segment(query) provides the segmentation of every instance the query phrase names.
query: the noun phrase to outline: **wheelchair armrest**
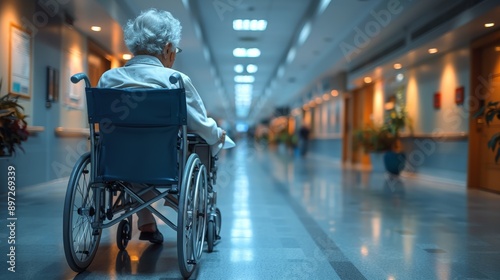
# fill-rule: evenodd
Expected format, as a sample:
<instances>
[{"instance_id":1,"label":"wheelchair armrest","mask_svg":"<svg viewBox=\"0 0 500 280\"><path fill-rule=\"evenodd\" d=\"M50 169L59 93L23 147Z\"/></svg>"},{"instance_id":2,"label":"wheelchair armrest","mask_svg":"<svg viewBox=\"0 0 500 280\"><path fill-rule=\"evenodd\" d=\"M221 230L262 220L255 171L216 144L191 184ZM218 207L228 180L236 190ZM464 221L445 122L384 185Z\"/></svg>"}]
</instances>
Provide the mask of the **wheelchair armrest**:
<instances>
[{"instance_id":1,"label":"wheelchair armrest","mask_svg":"<svg viewBox=\"0 0 500 280\"><path fill-rule=\"evenodd\" d=\"M188 139L187 139L190 145L193 144L207 144L205 140L203 138L196 134L192 133L188 133L187 136Z\"/></svg>"}]
</instances>

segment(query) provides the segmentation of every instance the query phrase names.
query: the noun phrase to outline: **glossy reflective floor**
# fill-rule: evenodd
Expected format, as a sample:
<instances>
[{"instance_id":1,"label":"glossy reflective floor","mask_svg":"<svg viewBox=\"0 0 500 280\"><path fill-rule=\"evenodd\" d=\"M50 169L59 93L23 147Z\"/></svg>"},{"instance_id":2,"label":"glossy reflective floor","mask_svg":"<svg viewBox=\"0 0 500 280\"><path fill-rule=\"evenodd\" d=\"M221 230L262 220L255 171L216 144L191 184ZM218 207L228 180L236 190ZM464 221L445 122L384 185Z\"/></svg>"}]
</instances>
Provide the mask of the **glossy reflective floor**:
<instances>
[{"instance_id":1,"label":"glossy reflective floor","mask_svg":"<svg viewBox=\"0 0 500 280\"><path fill-rule=\"evenodd\" d=\"M212 254L206 254L191 279L427 279L500 279L500 195L477 191L466 191L460 186L407 178L393 179L378 173L362 172L344 169L337 163L312 154L302 158L286 151L272 150L240 140L236 148L221 156L218 182L219 204L223 216L221 241ZM62 243L62 213L66 180L47 185L40 185L17 190L16 197L17 214L16 235L16 273L8 272L6 263L8 251L7 243L6 196L2 196L1 203L3 227L0 231L2 260L0 279L181 279L177 261L175 232L165 225L159 225L166 239L163 245L154 245L138 240L138 231L134 228L134 238L129 244L126 252L119 252L115 244L115 228L104 231L98 254L87 271L78 275L69 269L65 260Z\"/></svg>"}]
</instances>

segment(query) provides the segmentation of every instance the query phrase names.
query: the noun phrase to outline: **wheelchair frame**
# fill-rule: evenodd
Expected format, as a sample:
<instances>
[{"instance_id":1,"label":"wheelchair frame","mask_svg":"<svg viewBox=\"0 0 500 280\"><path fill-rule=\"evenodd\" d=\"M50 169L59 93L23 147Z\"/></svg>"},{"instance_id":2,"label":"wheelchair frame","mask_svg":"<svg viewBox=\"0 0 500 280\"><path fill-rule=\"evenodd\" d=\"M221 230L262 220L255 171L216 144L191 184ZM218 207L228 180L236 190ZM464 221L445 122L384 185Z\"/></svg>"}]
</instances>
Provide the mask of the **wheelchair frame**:
<instances>
[{"instance_id":1,"label":"wheelchair frame","mask_svg":"<svg viewBox=\"0 0 500 280\"><path fill-rule=\"evenodd\" d=\"M68 183L63 215L63 239L65 255L69 266L76 272L84 271L91 263L99 246L102 229L118 224L116 241L119 250L125 250L132 235L132 215L146 208L170 227L177 231L177 247L179 267L183 278L190 277L201 258L205 240L208 244L208 251L212 252L217 240L220 239L221 215L220 211L216 206L217 195L213 187L216 182L216 157L211 155L209 146L201 137L187 133L185 95L184 86L178 72L169 77L172 84L179 84L178 97L181 109L177 141L177 159L178 173L176 178L161 178L151 183L146 179L139 183L145 187L139 191L132 190L131 182L121 179L124 171L117 172L118 176L110 175L103 171L101 139L104 135L96 132L96 124L99 123L98 113L94 113L91 103L93 90L87 77L83 72L71 77L71 81L76 84L81 80L85 80L89 117L91 151L81 156L74 167ZM165 204L177 212L177 224L171 221L151 205L161 200L165 200ZM140 197L151 190L157 196L146 201ZM205 152L201 159L197 152ZM178 194L177 202L173 197ZM188 158L188 149L192 150Z\"/></svg>"}]
</instances>

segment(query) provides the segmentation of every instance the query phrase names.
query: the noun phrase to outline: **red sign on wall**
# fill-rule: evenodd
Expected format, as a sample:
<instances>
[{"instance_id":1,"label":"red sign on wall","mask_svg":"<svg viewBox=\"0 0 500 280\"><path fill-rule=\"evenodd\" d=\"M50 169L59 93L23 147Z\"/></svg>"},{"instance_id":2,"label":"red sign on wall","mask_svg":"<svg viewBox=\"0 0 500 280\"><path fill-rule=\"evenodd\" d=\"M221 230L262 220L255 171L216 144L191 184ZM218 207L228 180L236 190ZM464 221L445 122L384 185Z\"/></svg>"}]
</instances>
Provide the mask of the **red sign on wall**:
<instances>
[{"instance_id":1,"label":"red sign on wall","mask_svg":"<svg viewBox=\"0 0 500 280\"><path fill-rule=\"evenodd\" d=\"M434 108L436 109L440 109L441 107L441 94L439 92L435 92L437 93L434 93L433 102Z\"/></svg>"},{"instance_id":2,"label":"red sign on wall","mask_svg":"<svg viewBox=\"0 0 500 280\"><path fill-rule=\"evenodd\" d=\"M458 105L460 105L464 103L464 87L462 86L458 88L456 88L455 97L455 103Z\"/></svg>"}]
</instances>

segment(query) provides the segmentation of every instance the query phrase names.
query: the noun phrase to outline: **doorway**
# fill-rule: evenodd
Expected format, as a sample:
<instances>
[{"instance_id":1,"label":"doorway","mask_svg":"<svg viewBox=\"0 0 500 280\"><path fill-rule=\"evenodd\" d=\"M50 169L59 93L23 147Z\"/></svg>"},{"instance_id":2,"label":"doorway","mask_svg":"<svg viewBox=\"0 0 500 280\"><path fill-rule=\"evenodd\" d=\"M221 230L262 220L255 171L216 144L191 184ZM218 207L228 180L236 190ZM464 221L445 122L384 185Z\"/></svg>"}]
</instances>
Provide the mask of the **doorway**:
<instances>
[{"instance_id":1,"label":"doorway","mask_svg":"<svg viewBox=\"0 0 500 280\"><path fill-rule=\"evenodd\" d=\"M484 115L478 118L474 118L474 112L471 112L470 129L469 162L469 166L468 187L482 189L500 193L500 161L495 163L496 148L494 152L488 148L488 143L491 137L500 131L500 121L496 117L487 126ZM471 93L471 102L476 101L480 108L486 105L490 102L500 101L500 31L480 39L473 43L472 50Z\"/></svg>"},{"instance_id":2,"label":"doorway","mask_svg":"<svg viewBox=\"0 0 500 280\"><path fill-rule=\"evenodd\" d=\"M92 86L95 87L103 73L111 68L111 61L107 57L109 56L106 51L105 51L99 46L95 43L89 40L88 51L89 49L88 56L88 76Z\"/></svg>"},{"instance_id":3,"label":"doorway","mask_svg":"<svg viewBox=\"0 0 500 280\"><path fill-rule=\"evenodd\" d=\"M344 119L343 156L342 154L343 163L364 169L365 168L370 165L369 155L364 152L353 145L354 132L371 124L373 115L373 100L374 88L373 84L368 84L363 87L355 89L350 92L348 97L345 98L345 111Z\"/></svg>"}]
</instances>

